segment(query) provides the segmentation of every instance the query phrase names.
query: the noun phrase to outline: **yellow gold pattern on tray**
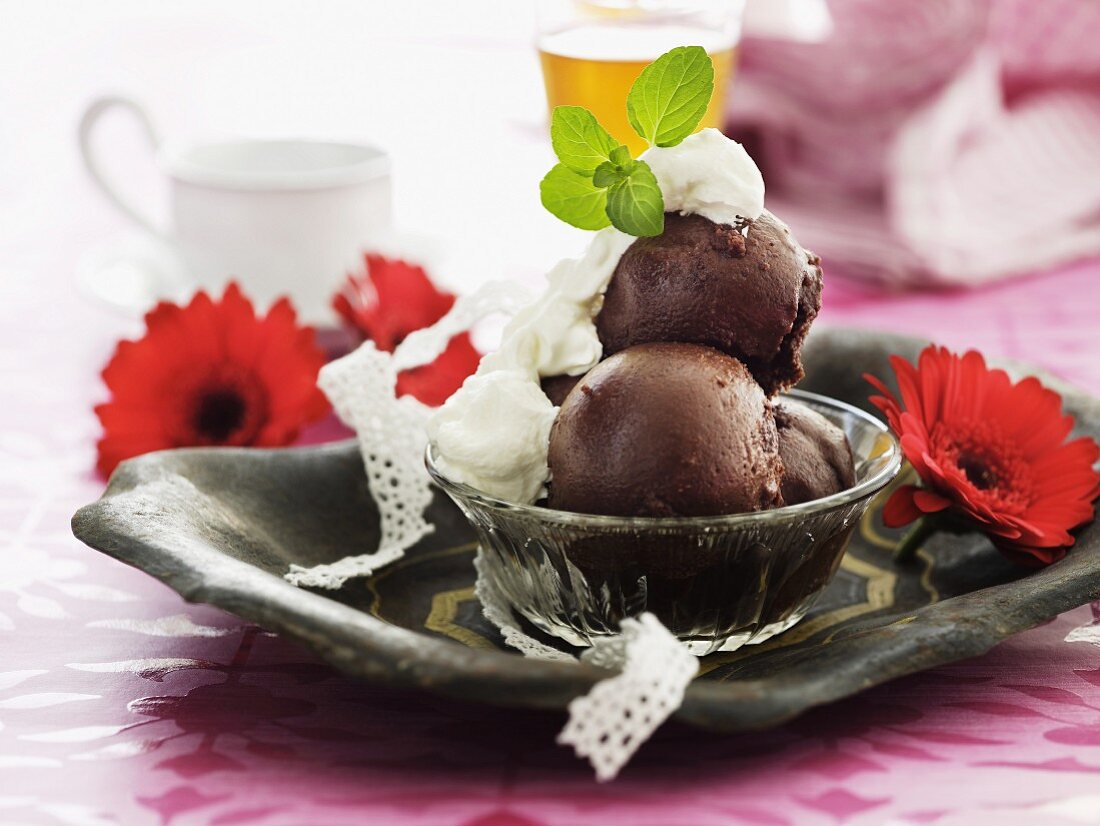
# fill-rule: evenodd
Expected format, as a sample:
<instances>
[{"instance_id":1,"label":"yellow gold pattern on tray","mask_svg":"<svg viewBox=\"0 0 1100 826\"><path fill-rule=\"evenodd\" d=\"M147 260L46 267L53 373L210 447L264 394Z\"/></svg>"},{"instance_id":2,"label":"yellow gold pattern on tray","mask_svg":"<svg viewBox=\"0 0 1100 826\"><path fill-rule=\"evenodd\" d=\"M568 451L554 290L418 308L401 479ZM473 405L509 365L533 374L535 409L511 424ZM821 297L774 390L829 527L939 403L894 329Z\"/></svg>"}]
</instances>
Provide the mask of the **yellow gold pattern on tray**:
<instances>
[{"instance_id":1,"label":"yellow gold pattern on tray","mask_svg":"<svg viewBox=\"0 0 1100 826\"><path fill-rule=\"evenodd\" d=\"M425 628L453 639L469 647L494 649L498 647L481 635L457 623L458 608L461 603L476 600L474 585L464 588L441 592L433 595L430 612L424 624Z\"/></svg>"},{"instance_id":2,"label":"yellow gold pattern on tray","mask_svg":"<svg viewBox=\"0 0 1100 826\"><path fill-rule=\"evenodd\" d=\"M821 638L820 643L827 643L844 630L844 623L862 615L893 607L898 579L887 552L893 550L896 541L879 532L875 522L887 496L883 494L872 506L861 521L858 529L860 537L872 549L881 549L883 566L848 551L841 561L841 569L865 581L865 600L844 606L804 621L788 631L758 645L748 645L734 652L713 654L701 660L700 675L762 652L775 650L800 643L824 631L834 630ZM473 648L498 648L493 641L460 623L459 614L461 605L477 600L471 585L433 593L423 628ZM385 579L402 570L443 558L475 551L478 543L472 542L400 560L368 581L367 585L373 597L370 613L382 619L382 596L377 588ZM931 602L939 600L939 593L931 581L935 559L922 548L917 555L924 567L919 581Z\"/></svg>"},{"instance_id":3,"label":"yellow gold pattern on tray","mask_svg":"<svg viewBox=\"0 0 1100 826\"><path fill-rule=\"evenodd\" d=\"M758 645L747 645L733 652L713 654L703 659L700 665L700 676L718 668L764 651L775 650L804 641L818 632L858 616L893 606L897 576L893 572L876 566L847 553L842 559L841 568L865 580L866 596L865 601L836 609L800 623L793 628ZM830 634L823 642L832 638Z\"/></svg>"},{"instance_id":4,"label":"yellow gold pattern on tray","mask_svg":"<svg viewBox=\"0 0 1100 826\"><path fill-rule=\"evenodd\" d=\"M913 483L918 478L910 466L906 465L891 485L879 495L860 525L860 535L868 544L892 553L897 545L897 540L885 536L878 532L873 515L881 511L881 507L899 485ZM929 596L929 602L939 602L940 593L931 580L936 559L922 546L915 554L924 564L920 580L921 587Z\"/></svg>"},{"instance_id":5,"label":"yellow gold pattern on tray","mask_svg":"<svg viewBox=\"0 0 1100 826\"><path fill-rule=\"evenodd\" d=\"M473 551L479 546L476 540L467 543L413 556L407 556L388 566L379 573L367 579L366 585L373 598L369 610L373 616L384 621L388 621L381 611L382 597L378 590L378 586L392 575L411 566L420 564L427 561L435 560Z\"/></svg>"}]
</instances>

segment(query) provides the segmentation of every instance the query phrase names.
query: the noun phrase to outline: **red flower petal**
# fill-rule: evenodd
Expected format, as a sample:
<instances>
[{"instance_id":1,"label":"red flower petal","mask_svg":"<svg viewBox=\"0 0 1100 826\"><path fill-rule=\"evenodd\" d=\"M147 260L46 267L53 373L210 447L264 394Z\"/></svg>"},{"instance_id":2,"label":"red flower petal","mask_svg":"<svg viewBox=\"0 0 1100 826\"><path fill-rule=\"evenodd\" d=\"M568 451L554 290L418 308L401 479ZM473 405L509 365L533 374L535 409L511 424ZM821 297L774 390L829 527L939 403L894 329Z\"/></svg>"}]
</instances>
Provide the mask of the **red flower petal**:
<instances>
[{"instance_id":1,"label":"red flower petal","mask_svg":"<svg viewBox=\"0 0 1100 826\"><path fill-rule=\"evenodd\" d=\"M438 290L421 267L399 260L390 260L378 255L368 254L365 258L365 271L358 275L349 275L343 291L333 298L333 307L347 322L360 331L364 338L373 340L378 348L390 352L411 332L434 324L451 308L455 299L453 294Z\"/></svg>"},{"instance_id":2,"label":"red flower petal","mask_svg":"<svg viewBox=\"0 0 1100 826\"><path fill-rule=\"evenodd\" d=\"M900 392L900 402L877 377L866 378L879 394L871 397L900 438L903 453L919 475L924 488L900 487L884 508L884 521L891 526L903 525L924 513L947 511L988 533L1003 553L1024 564L1047 564L1061 558L1074 539L1069 532L1094 517L1093 501L1100 493L1100 476L1095 468L1100 449L1091 438L1064 443L1073 426L1072 418L1061 413L1061 397L1032 377L1014 383L1004 370L988 368L981 354L971 350L960 357L943 348L929 347L921 352L916 367L899 357L891 358Z\"/></svg>"},{"instance_id":3,"label":"red flower petal","mask_svg":"<svg viewBox=\"0 0 1100 826\"><path fill-rule=\"evenodd\" d=\"M951 504L950 500L933 492L917 488L913 494L913 503L918 509L924 513L936 513L947 509Z\"/></svg>"},{"instance_id":4,"label":"red flower petal","mask_svg":"<svg viewBox=\"0 0 1100 826\"><path fill-rule=\"evenodd\" d=\"M1065 547L1059 548L1045 549L1016 545L1008 543L995 543L996 547L1008 558L1022 567L1039 568L1052 564L1064 558L1067 552Z\"/></svg>"},{"instance_id":5,"label":"red flower petal","mask_svg":"<svg viewBox=\"0 0 1100 826\"><path fill-rule=\"evenodd\" d=\"M954 363L954 357L945 349L941 349L941 359L948 361L953 369L949 369L953 384L951 398L952 414L968 418L975 418L982 415L982 408L989 404L991 395L995 395L996 386L995 382L982 381L987 368L983 356L976 351L969 351Z\"/></svg>"},{"instance_id":6,"label":"red flower petal","mask_svg":"<svg viewBox=\"0 0 1100 826\"><path fill-rule=\"evenodd\" d=\"M903 430L900 441L902 451L905 456L923 478L927 475L929 455L927 441L916 433L905 433Z\"/></svg>"},{"instance_id":7,"label":"red flower petal","mask_svg":"<svg viewBox=\"0 0 1100 826\"><path fill-rule=\"evenodd\" d=\"M367 255L363 274L349 276L342 291L333 298L334 310L365 339L372 340L379 349L391 352L410 333L433 324L449 311L455 300L455 295L437 289L422 268L399 260L390 260L377 255ZM481 357L466 334L454 338L440 357L432 364L401 373L398 377L397 395L411 395L427 405L440 405L475 371Z\"/></svg>"},{"instance_id":8,"label":"red flower petal","mask_svg":"<svg viewBox=\"0 0 1100 826\"><path fill-rule=\"evenodd\" d=\"M887 527L896 528L910 523L923 516L922 512L917 506L914 500L914 493L919 489L911 485L904 485L896 489L885 505L882 512L883 522Z\"/></svg>"},{"instance_id":9,"label":"red flower petal","mask_svg":"<svg viewBox=\"0 0 1100 826\"><path fill-rule=\"evenodd\" d=\"M926 415L922 397L918 385L919 377L915 368L909 363L897 356L892 356L890 362L894 368L901 395L901 407L909 411L927 426L935 419L930 413Z\"/></svg>"},{"instance_id":10,"label":"red flower petal","mask_svg":"<svg viewBox=\"0 0 1100 826\"><path fill-rule=\"evenodd\" d=\"M473 346L468 334L462 334L452 339L447 348L432 364L399 373L396 390L398 395L411 395L427 405L438 406L443 404L477 368L481 355Z\"/></svg>"},{"instance_id":11,"label":"red flower petal","mask_svg":"<svg viewBox=\"0 0 1100 826\"><path fill-rule=\"evenodd\" d=\"M95 410L105 433L98 443L98 469L108 475L120 461L152 450L192 445L284 445L295 438L301 426L325 414L328 403L316 385L317 373L325 361L310 328L299 327L292 306L285 300L278 301L265 316L257 317L252 305L235 284L230 284L219 302L199 291L185 308L163 302L146 315L146 334L136 342L121 342L102 374L112 399Z\"/></svg>"}]
</instances>

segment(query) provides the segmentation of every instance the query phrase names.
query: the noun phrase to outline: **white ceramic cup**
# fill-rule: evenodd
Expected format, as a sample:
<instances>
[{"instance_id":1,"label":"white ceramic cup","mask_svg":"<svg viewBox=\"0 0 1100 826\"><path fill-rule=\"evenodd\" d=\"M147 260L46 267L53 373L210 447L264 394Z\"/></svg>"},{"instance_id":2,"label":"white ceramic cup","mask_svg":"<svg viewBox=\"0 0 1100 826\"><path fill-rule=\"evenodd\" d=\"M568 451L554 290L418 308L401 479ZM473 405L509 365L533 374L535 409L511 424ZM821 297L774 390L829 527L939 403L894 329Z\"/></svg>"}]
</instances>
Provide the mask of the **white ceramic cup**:
<instances>
[{"instance_id":1,"label":"white ceramic cup","mask_svg":"<svg viewBox=\"0 0 1100 826\"><path fill-rule=\"evenodd\" d=\"M389 155L368 145L310 140L232 140L162 147L147 113L136 101L120 97L104 97L93 102L86 110L79 125L80 148L89 173L112 204L131 220L176 248L196 286L219 292L228 280L236 280L260 308L281 296L290 295L303 321L322 325L332 323L331 299L346 274L362 268L362 254L384 236L391 225L391 184ZM91 138L102 115L113 109L124 109L136 118L147 135L170 190L170 227L158 227L129 201L105 175Z\"/></svg>"}]
</instances>

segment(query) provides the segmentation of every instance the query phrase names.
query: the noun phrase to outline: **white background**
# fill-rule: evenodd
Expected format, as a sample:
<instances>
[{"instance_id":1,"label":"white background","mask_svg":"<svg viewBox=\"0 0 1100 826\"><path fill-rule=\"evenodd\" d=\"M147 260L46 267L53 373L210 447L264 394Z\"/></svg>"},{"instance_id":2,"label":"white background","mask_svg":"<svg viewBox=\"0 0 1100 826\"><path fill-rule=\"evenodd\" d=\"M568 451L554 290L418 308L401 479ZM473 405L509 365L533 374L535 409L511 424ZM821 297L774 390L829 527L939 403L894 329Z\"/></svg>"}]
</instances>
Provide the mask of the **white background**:
<instances>
[{"instance_id":1,"label":"white background","mask_svg":"<svg viewBox=\"0 0 1100 826\"><path fill-rule=\"evenodd\" d=\"M538 205L538 180L554 161L546 137L544 96L534 47L534 4L525 0L369 0L362 2L156 2L129 0L50 2L0 0L0 264L5 278L39 277L47 266L52 277L70 278L84 252L132 230L92 188L78 157L74 130L85 105L98 94L123 92L147 104L163 138L246 136L348 138L377 144L392 153L395 169L395 216L400 228L429 234L447 254L436 276L462 290L491 277L536 278L556 257L578 250L586 235L558 223ZM99 137L113 171L149 210L164 206L152 158L136 126L119 113L105 120Z\"/></svg>"}]
</instances>

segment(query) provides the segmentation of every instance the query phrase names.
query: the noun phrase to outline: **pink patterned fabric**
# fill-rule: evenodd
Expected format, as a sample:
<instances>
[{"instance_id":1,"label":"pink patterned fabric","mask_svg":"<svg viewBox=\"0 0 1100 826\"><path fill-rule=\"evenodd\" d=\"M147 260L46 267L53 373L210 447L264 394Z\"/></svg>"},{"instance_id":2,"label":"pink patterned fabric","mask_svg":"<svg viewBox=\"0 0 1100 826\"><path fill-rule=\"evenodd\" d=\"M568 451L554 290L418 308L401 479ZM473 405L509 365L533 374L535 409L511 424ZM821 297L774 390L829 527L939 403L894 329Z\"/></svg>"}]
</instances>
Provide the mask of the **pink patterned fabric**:
<instances>
[{"instance_id":1,"label":"pink patterned fabric","mask_svg":"<svg viewBox=\"0 0 1100 826\"><path fill-rule=\"evenodd\" d=\"M94 425L89 406L101 394L94 377L116 336L133 331L127 323L98 314L47 278L0 278L0 378L5 390L0 422L0 578L0 822L24 824L410 824L521 826L632 824L881 824L1074 823L1073 817L1096 817L1100 762L1100 647L1064 639L1073 629L1100 622L1100 607L1082 608L1002 644L986 656L898 681L769 732L723 737L671 724L647 744L614 784L598 786L586 765L553 743L563 714L497 710L350 681L299 648L208 607L190 606L155 581L81 546L69 533L70 512L103 490L91 473ZM1100 337L1093 313L1100 295L1100 261L976 291L892 297L829 280L825 320L937 335L946 344L1038 361L1093 392L1100 392ZM9 262L22 260L17 246L7 248Z\"/></svg>"},{"instance_id":2,"label":"pink patterned fabric","mask_svg":"<svg viewBox=\"0 0 1100 826\"><path fill-rule=\"evenodd\" d=\"M854 275L871 280L976 284L1070 261L1100 251L1100 4L1067 0L909 0L828 0L835 27L827 41L798 43L749 38L744 43L742 72L731 91L731 134L746 141L766 174L769 208L789 221L802 242Z\"/></svg>"},{"instance_id":3,"label":"pink patterned fabric","mask_svg":"<svg viewBox=\"0 0 1100 826\"><path fill-rule=\"evenodd\" d=\"M1070 824L1095 819L1100 764L1100 648L1064 637L1098 619L1087 607L1009 640L986 656L895 682L771 732L721 737L674 724L661 730L613 785L598 786L588 767L553 742L564 715L498 710L349 681L301 649L210 608L189 605L150 578L82 547L69 533L70 514L104 488L91 474L95 425L90 409L102 392L95 377L119 336L136 334L137 323L108 314L74 294L71 276L83 251L123 230L77 168L71 130L83 103L105 89L126 88L152 101L168 135L195 125L238 133L257 128L285 135L359 129L394 152L404 219L483 244L490 228L520 243L500 255L506 269L533 263L528 245L542 239L556 257L555 223L515 188L548 168L542 107L527 21L501 32L509 14L528 5L509 0L424 4L326 4L327 29L311 5L274 1L229 4L195 0L186 4L10 4L0 32L4 57L23 67L3 89L0 178L0 726L0 824L194 826L198 824L464 826L584 826L920 824ZM827 277L825 322L895 329L1037 363L1100 394L1100 261L980 289L895 296ZM470 122L471 101L495 151L513 153L491 179L474 163L487 138L455 125ZM393 81L409 48L433 58L400 85ZM1057 50L1043 58L1052 76L1081 64L1082 54ZM142 154L122 128L116 138L124 161ZM433 92L431 118L408 104ZM498 114L491 94L517 107Z\"/></svg>"}]
</instances>

